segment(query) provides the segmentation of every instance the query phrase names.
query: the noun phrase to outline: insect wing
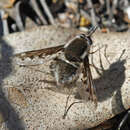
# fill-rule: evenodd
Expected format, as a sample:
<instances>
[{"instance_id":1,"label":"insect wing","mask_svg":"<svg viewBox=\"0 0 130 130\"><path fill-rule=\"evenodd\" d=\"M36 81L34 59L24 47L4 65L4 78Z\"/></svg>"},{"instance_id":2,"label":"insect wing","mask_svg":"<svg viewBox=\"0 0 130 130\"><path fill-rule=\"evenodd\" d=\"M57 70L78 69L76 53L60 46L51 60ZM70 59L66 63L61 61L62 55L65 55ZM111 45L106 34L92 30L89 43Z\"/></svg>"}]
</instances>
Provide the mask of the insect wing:
<instances>
[{"instance_id":1,"label":"insect wing","mask_svg":"<svg viewBox=\"0 0 130 130\"><path fill-rule=\"evenodd\" d=\"M49 55L51 55L63 50L64 49L64 45L59 45L59 46L47 48L42 49L38 50L29 51L20 53L15 55L15 56L20 58L23 59L27 57L31 58L31 59L35 57L35 56L42 57Z\"/></svg>"},{"instance_id":2,"label":"insect wing","mask_svg":"<svg viewBox=\"0 0 130 130\"><path fill-rule=\"evenodd\" d=\"M59 52L59 51L63 51L64 49L64 45L60 45L58 46L47 48L45 48L43 49L30 51L19 53L13 56L18 60L16 62L21 65L35 65L42 64L46 61L45 58L48 60L50 59L46 56L50 56Z\"/></svg>"},{"instance_id":3,"label":"insect wing","mask_svg":"<svg viewBox=\"0 0 130 130\"><path fill-rule=\"evenodd\" d=\"M95 90L95 88L92 77L91 70L89 64L89 60L88 56L84 59L83 63L84 67L83 75L84 81L83 81L86 87L86 91L87 89L89 93L90 98L89 96L90 100L95 101L93 102L97 105L96 88Z\"/></svg>"}]
</instances>

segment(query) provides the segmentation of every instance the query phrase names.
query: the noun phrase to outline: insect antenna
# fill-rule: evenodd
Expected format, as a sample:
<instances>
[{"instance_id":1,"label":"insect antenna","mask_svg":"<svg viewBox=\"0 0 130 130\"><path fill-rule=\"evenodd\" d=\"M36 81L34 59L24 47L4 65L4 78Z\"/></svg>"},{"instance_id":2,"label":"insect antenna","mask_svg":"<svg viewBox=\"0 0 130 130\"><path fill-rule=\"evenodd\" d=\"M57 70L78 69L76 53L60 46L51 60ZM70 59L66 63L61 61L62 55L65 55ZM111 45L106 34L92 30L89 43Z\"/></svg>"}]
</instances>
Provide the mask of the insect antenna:
<instances>
[{"instance_id":1,"label":"insect antenna","mask_svg":"<svg viewBox=\"0 0 130 130\"><path fill-rule=\"evenodd\" d=\"M96 30L98 27L98 25L93 27L88 31L87 36L91 36Z\"/></svg>"}]
</instances>

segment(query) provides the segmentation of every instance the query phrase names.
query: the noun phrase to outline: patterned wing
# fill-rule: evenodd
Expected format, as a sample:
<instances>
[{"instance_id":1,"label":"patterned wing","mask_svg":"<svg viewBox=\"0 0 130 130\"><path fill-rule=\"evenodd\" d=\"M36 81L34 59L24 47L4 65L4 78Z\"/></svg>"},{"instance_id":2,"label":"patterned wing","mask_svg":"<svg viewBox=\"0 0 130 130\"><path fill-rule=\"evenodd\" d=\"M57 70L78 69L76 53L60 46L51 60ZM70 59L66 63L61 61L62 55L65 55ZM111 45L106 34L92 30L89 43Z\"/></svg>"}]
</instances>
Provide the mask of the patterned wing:
<instances>
[{"instance_id":1,"label":"patterned wing","mask_svg":"<svg viewBox=\"0 0 130 130\"><path fill-rule=\"evenodd\" d=\"M60 45L58 46L47 48L36 50L30 51L19 53L13 56L18 60L16 62L21 65L36 65L41 64L45 62L45 57L48 61L50 59L46 56L50 56L59 52L60 51L64 51L64 45Z\"/></svg>"},{"instance_id":2,"label":"patterned wing","mask_svg":"<svg viewBox=\"0 0 130 130\"><path fill-rule=\"evenodd\" d=\"M38 50L29 51L16 54L15 56L21 58L21 59L25 59L27 57L31 58L31 59L37 56L41 58L42 57L49 55L51 55L63 50L64 49L64 45L59 45L59 46L47 48L42 49Z\"/></svg>"}]
</instances>

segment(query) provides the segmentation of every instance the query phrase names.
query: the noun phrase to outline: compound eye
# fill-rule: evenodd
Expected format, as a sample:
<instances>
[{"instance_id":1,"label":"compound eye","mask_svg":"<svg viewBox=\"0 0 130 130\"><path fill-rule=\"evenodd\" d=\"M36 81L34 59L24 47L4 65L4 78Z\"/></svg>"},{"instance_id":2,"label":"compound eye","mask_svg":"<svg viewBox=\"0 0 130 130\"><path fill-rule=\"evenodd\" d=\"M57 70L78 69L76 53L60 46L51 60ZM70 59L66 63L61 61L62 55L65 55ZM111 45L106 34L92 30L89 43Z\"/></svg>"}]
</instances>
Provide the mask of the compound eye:
<instances>
[{"instance_id":1,"label":"compound eye","mask_svg":"<svg viewBox=\"0 0 130 130\"><path fill-rule=\"evenodd\" d=\"M80 38L85 39L86 35L84 34L80 34Z\"/></svg>"},{"instance_id":2,"label":"compound eye","mask_svg":"<svg viewBox=\"0 0 130 130\"><path fill-rule=\"evenodd\" d=\"M84 35L86 34L81 34L80 37L81 38L87 41L88 45L92 45L92 42L91 37Z\"/></svg>"},{"instance_id":3,"label":"compound eye","mask_svg":"<svg viewBox=\"0 0 130 130\"><path fill-rule=\"evenodd\" d=\"M88 44L88 45L92 45L92 42L91 37L84 34L80 34L79 36L78 34L78 37L85 40Z\"/></svg>"}]
</instances>

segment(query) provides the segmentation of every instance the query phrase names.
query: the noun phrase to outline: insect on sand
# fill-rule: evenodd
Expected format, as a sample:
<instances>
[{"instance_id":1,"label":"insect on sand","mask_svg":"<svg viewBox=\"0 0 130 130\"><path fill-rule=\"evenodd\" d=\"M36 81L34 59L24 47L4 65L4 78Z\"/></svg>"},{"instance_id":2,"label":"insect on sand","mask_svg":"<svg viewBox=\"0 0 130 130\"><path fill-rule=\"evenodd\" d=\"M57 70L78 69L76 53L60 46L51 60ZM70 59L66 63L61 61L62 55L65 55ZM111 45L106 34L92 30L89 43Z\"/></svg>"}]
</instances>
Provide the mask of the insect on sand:
<instances>
[{"instance_id":1,"label":"insect on sand","mask_svg":"<svg viewBox=\"0 0 130 130\"><path fill-rule=\"evenodd\" d=\"M97 29L97 25L96 27L91 28L87 34L80 34L76 36L71 40L67 43L62 45L52 47L38 50L30 51L25 52L17 54L15 56L23 60L28 57L28 58L32 59L36 57L43 58L47 57L46 56L55 54L61 51L62 53L63 51L64 59L57 57L54 58L53 61L50 66L50 69L55 79L58 86L63 87L67 86L71 84L76 81L79 77L79 70L81 67L82 64L82 71L83 75L82 79L83 85L89 93L89 99L93 101L96 105L97 103L96 92L95 87L93 83L92 75L91 73L89 61L89 54L91 54L93 53L90 53L90 49L93 43L91 37L91 36L95 31ZM63 117L64 119L67 113L67 112L72 105L72 103L69 108L67 110L66 109ZM69 98L68 96L67 101Z\"/></svg>"}]
</instances>

